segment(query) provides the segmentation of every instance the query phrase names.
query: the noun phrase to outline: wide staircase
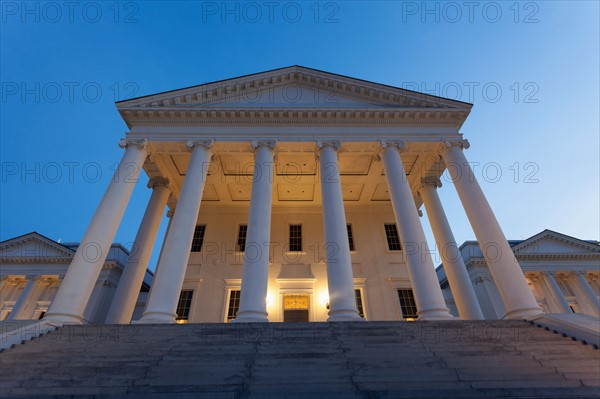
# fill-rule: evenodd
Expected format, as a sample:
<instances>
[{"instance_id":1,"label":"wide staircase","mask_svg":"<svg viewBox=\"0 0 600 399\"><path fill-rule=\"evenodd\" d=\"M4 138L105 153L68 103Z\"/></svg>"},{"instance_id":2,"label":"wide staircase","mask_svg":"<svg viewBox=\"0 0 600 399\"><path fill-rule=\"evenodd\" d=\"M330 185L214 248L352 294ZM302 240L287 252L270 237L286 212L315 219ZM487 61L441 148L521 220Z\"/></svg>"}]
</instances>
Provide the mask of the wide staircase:
<instances>
[{"instance_id":1,"label":"wide staircase","mask_svg":"<svg viewBox=\"0 0 600 399\"><path fill-rule=\"evenodd\" d=\"M477 398L500 397L541 398L600 398L600 351L593 347L522 321L442 322L387 322L155 325L108 325L67 326L0 353L0 397L81 397L172 398L340 398Z\"/></svg>"}]
</instances>

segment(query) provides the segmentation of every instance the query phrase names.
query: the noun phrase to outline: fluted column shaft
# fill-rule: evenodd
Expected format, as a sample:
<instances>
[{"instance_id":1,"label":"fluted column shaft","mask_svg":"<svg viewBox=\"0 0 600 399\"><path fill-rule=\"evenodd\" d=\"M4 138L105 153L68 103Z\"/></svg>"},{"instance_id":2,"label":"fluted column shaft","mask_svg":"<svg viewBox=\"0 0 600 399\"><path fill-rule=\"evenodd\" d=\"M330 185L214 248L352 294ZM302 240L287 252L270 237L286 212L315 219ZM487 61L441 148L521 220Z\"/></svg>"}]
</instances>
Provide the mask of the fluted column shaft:
<instances>
[{"instance_id":1,"label":"fluted column shaft","mask_svg":"<svg viewBox=\"0 0 600 399\"><path fill-rule=\"evenodd\" d=\"M134 241L133 247L121 276L105 321L106 324L126 324L130 323L152 252L164 210L170 193L168 179L152 179L147 186L153 190L150 199Z\"/></svg>"},{"instance_id":2,"label":"fluted column shaft","mask_svg":"<svg viewBox=\"0 0 600 399\"><path fill-rule=\"evenodd\" d=\"M44 318L63 322L80 324L84 322L83 316L84 312L107 256L145 160L148 154L145 142L138 142L122 140L119 145L127 149L100 203L78 248L56 295Z\"/></svg>"},{"instance_id":3,"label":"fluted column shaft","mask_svg":"<svg viewBox=\"0 0 600 399\"><path fill-rule=\"evenodd\" d=\"M328 321L357 321L364 320L359 315L356 305L353 276L346 221L341 186L337 153L340 146L340 142L320 142L316 144L319 149L319 156L322 199L322 209L324 230L328 285L330 306Z\"/></svg>"},{"instance_id":4,"label":"fluted column shaft","mask_svg":"<svg viewBox=\"0 0 600 399\"><path fill-rule=\"evenodd\" d=\"M190 253L194 230L197 222L210 159L212 142L187 142L188 148L192 149L192 154L177 204L177 209L174 215L159 262L145 311L138 323L175 323L177 305L182 285L184 280Z\"/></svg>"},{"instance_id":5,"label":"fluted column shaft","mask_svg":"<svg viewBox=\"0 0 600 399\"><path fill-rule=\"evenodd\" d=\"M598 297L595 292L586 279L585 276L586 273L582 271L577 271L576 275L579 286L584 295L587 302L589 303L595 316L600 316L600 301Z\"/></svg>"},{"instance_id":6,"label":"fluted column shaft","mask_svg":"<svg viewBox=\"0 0 600 399\"><path fill-rule=\"evenodd\" d=\"M420 191L438 248L441 256L447 278L457 306L460 317L464 320L483 320L484 318L472 284L463 260L437 193L437 187L439 183L436 178L436 181L424 180L421 186Z\"/></svg>"},{"instance_id":7,"label":"fluted column shaft","mask_svg":"<svg viewBox=\"0 0 600 399\"><path fill-rule=\"evenodd\" d=\"M27 305L32 301L36 290L38 287L39 277L35 276L29 277L28 275L28 280L24 288L11 311L10 315L8 316L7 320L21 320L25 318L23 313L26 309Z\"/></svg>"},{"instance_id":8,"label":"fluted column shaft","mask_svg":"<svg viewBox=\"0 0 600 399\"><path fill-rule=\"evenodd\" d=\"M563 293L555 279L553 273L547 272L542 273L547 284L551 291L553 296L557 303L562 313L573 313Z\"/></svg>"},{"instance_id":9,"label":"fluted column shaft","mask_svg":"<svg viewBox=\"0 0 600 399\"><path fill-rule=\"evenodd\" d=\"M256 142L252 143L255 150L255 162L247 234L244 257L244 263L241 286L241 293L239 310L233 322L268 322L267 305L266 301L268 285L269 257L269 243L270 239L273 175L273 163L275 142Z\"/></svg>"},{"instance_id":10,"label":"fluted column shaft","mask_svg":"<svg viewBox=\"0 0 600 399\"><path fill-rule=\"evenodd\" d=\"M524 318L536 315L542 312L509 245L491 208L472 171L462 150L462 146L468 146L467 141L455 143L446 143L442 155L461 201L479 244L487 264L504 303L508 318Z\"/></svg>"},{"instance_id":11,"label":"fluted column shaft","mask_svg":"<svg viewBox=\"0 0 600 399\"><path fill-rule=\"evenodd\" d=\"M419 319L423 320L446 319L452 318L447 307L436 275L435 270L415 204L406 176L399 151L403 147L403 143L396 143L382 142L382 157L388 188L404 254L416 302Z\"/></svg>"}]
</instances>

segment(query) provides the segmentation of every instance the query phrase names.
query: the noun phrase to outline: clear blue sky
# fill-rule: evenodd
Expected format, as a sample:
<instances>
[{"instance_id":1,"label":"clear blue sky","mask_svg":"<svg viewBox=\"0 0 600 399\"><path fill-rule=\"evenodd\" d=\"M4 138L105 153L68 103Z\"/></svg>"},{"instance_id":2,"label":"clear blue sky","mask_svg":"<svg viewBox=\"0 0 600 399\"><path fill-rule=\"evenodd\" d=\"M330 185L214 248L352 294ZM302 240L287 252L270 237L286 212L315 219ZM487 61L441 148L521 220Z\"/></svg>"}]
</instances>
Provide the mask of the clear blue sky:
<instances>
[{"instance_id":1,"label":"clear blue sky","mask_svg":"<svg viewBox=\"0 0 600 399\"><path fill-rule=\"evenodd\" d=\"M114 101L295 64L407 88L417 89L474 103L473 111L462 130L473 146L466 154L470 161L481 163L478 178L508 238L521 240L547 228L585 239L599 239L599 177L600 173L599 134L599 9L597 1L478 2L370 2L355 1L307 2L224 2L78 2L71 7L68 2L3 2L2 7L1 48L1 145L0 240L33 231L64 241L80 241L112 174L111 169L123 154L116 144L127 129L116 110ZM143 182L137 186L115 240L126 244L133 240L150 193ZM440 192L458 243L475 238L452 186L446 183ZM431 240L430 230L424 218L425 230ZM165 233L166 217L158 237Z\"/></svg>"}]
</instances>

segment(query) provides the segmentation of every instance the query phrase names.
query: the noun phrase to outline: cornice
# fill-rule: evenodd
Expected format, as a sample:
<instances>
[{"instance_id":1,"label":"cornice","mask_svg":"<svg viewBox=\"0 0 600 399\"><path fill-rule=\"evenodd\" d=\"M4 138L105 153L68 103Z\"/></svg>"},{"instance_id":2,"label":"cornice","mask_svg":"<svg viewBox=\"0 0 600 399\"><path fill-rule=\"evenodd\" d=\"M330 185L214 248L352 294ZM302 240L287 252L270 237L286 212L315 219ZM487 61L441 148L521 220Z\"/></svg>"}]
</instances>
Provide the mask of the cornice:
<instances>
[{"instance_id":1,"label":"cornice","mask_svg":"<svg viewBox=\"0 0 600 399\"><path fill-rule=\"evenodd\" d=\"M204 110L194 109L168 109L138 108L121 110L123 116L130 128L136 125L188 125L207 126L222 125L255 126L288 126L292 125L307 126L335 126L339 125L366 126L438 126L459 128L469 112L452 109L435 109L431 110L423 109L388 110L372 109L283 109L208 109Z\"/></svg>"},{"instance_id":2,"label":"cornice","mask_svg":"<svg viewBox=\"0 0 600 399\"><path fill-rule=\"evenodd\" d=\"M0 262L10 264L14 263L18 264L19 263L38 263L42 262L47 263L70 263L73 258L72 256L66 257L58 257L46 256L44 257L0 257Z\"/></svg>"},{"instance_id":3,"label":"cornice","mask_svg":"<svg viewBox=\"0 0 600 399\"><path fill-rule=\"evenodd\" d=\"M549 253L545 254L514 254L518 261L523 260L535 261L536 260L568 259L573 260L573 259L590 260L600 260L600 253ZM468 258L465 263L467 267L474 265L487 265L483 257L474 257Z\"/></svg>"}]
</instances>

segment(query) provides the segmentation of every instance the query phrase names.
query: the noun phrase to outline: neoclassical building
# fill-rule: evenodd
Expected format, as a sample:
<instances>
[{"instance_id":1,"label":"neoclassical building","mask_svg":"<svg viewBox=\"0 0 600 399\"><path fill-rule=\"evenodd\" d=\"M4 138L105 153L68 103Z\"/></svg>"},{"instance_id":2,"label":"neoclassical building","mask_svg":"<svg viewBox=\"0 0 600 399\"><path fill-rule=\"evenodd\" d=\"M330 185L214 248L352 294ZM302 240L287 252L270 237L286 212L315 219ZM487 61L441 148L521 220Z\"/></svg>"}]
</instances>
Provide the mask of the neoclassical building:
<instances>
[{"instance_id":1,"label":"neoclassical building","mask_svg":"<svg viewBox=\"0 0 600 399\"><path fill-rule=\"evenodd\" d=\"M79 246L79 243L59 243L36 232L32 232L0 242L0 320L38 320L43 318L55 296ZM131 259L129 251L120 244L112 244L109 250L85 307L82 317L85 322L94 323L104 323L122 274ZM145 304L145 300L151 284L153 274L149 271L145 271L134 305L133 318L140 317Z\"/></svg>"},{"instance_id":2,"label":"neoclassical building","mask_svg":"<svg viewBox=\"0 0 600 399\"><path fill-rule=\"evenodd\" d=\"M600 246L598 241L583 240L550 230L545 230L525 240L510 240L509 243L522 269L538 303L545 313L582 313L600 317L600 286L599 282L600 268ZM476 241L467 241L461 245L460 252L475 290L477 298L486 319L502 319L506 313L503 303L486 262ZM457 314L443 263L437 270L438 276L449 307L453 314Z\"/></svg>"},{"instance_id":3,"label":"neoclassical building","mask_svg":"<svg viewBox=\"0 0 600 399\"><path fill-rule=\"evenodd\" d=\"M68 323L84 323L85 311L140 173L148 174L152 194L134 242L138 255L123 272L105 322L130 323L160 222L168 206L170 219L145 310L136 323L310 321L388 320L417 317L423 320L451 319L425 238L422 223L431 223L460 318L481 320L483 313L439 198L439 176L447 170L456 189L486 261L507 318L523 318L542 312L464 153L469 146L460 130L471 110L470 104L298 66L294 66L118 102L117 107L129 130L119 144L124 150L123 156L44 319ZM420 207L425 206L429 221L419 219Z\"/></svg>"}]
</instances>

